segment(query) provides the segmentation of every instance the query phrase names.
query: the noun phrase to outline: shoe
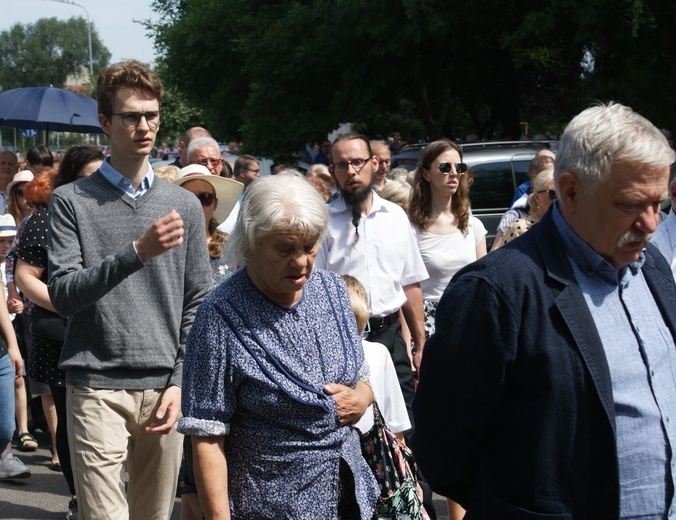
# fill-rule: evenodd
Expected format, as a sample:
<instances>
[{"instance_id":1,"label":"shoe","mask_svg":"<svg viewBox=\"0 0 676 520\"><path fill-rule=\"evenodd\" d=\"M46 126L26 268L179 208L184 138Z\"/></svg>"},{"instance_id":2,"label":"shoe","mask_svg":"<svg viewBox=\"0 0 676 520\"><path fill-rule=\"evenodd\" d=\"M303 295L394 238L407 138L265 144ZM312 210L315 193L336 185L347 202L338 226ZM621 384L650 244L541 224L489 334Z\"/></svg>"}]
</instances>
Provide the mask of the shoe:
<instances>
[{"instance_id":1,"label":"shoe","mask_svg":"<svg viewBox=\"0 0 676 520\"><path fill-rule=\"evenodd\" d=\"M18 438L19 440L19 449L24 452L29 452L36 451L38 447L38 444L35 438L28 432L25 432L20 434Z\"/></svg>"},{"instance_id":2,"label":"shoe","mask_svg":"<svg viewBox=\"0 0 676 520\"><path fill-rule=\"evenodd\" d=\"M66 516L66 520L77 520L78 516L78 507L77 498L74 494L68 504L68 510Z\"/></svg>"},{"instance_id":3,"label":"shoe","mask_svg":"<svg viewBox=\"0 0 676 520\"><path fill-rule=\"evenodd\" d=\"M18 458L12 455L8 455L4 460L0 461L0 480L6 480L20 478L27 478L31 476L31 472L29 468L22 463Z\"/></svg>"}]
</instances>

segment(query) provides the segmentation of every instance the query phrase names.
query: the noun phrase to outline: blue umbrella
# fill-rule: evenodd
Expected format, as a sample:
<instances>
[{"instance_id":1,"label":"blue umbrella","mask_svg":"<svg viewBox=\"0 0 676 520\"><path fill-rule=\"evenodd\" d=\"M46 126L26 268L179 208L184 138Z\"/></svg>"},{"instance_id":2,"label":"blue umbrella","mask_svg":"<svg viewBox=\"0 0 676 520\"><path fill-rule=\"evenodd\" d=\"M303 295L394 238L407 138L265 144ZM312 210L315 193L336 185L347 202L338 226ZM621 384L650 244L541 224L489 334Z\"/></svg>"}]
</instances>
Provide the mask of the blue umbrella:
<instances>
[{"instance_id":1,"label":"blue umbrella","mask_svg":"<svg viewBox=\"0 0 676 520\"><path fill-rule=\"evenodd\" d=\"M97 102L92 98L70 91L49 86L51 87L30 87L14 89L0 93L0 125L29 129L63 132L90 133L103 133L97 118L98 112Z\"/></svg>"}]
</instances>

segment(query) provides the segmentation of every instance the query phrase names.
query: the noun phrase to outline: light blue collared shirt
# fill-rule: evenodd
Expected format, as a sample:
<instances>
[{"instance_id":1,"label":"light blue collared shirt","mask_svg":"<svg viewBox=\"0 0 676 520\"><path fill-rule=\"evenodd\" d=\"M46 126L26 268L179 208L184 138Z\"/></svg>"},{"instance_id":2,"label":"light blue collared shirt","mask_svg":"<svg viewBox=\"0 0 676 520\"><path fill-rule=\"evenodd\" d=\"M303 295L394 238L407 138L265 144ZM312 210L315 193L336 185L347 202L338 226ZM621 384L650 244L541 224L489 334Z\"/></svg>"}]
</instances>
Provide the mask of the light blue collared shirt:
<instances>
[{"instance_id":1,"label":"light blue collared shirt","mask_svg":"<svg viewBox=\"0 0 676 520\"><path fill-rule=\"evenodd\" d=\"M596 326L605 351L611 377L616 421L616 435L620 483L620 518L625 519L639 519L653 520L676 519L676 512L673 502L675 465L672 450L676 445L676 348L672 334L665 323L643 275L642 268L645 261L645 252L635 261L618 272L576 234L564 220L555 203L553 210L554 221L572 265L575 277L583 294Z\"/></svg>"},{"instance_id":2,"label":"light blue collared shirt","mask_svg":"<svg viewBox=\"0 0 676 520\"><path fill-rule=\"evenodd\" d=\"M149 190L154 180L154 173L149 163L148 169L139 186L138 191L134 191L130 181L113 167L110 164L110 156L106 156L99 169L104 178L114 186L133 199L139 198ZM136 248L136 244L134 241L132 244L140 261L146 266L147 261L142 260Z\"/></svg>"},{"instance_id":3,"label":"light blue collared shirt","mask_svg":"<svg viewBox=\"0 0 676 520\"><path fill-rule=\"evenodd\" d=\"M100 170L103 176L113 185L132 198L136 199L140 197L148 191L154 181L154 173L149 163L148 165L148 169L139 186L138 190L134 191L130 181L113 167L110 164L110 157L106 157L102 163Z\"/></svg>"}]
</instances>

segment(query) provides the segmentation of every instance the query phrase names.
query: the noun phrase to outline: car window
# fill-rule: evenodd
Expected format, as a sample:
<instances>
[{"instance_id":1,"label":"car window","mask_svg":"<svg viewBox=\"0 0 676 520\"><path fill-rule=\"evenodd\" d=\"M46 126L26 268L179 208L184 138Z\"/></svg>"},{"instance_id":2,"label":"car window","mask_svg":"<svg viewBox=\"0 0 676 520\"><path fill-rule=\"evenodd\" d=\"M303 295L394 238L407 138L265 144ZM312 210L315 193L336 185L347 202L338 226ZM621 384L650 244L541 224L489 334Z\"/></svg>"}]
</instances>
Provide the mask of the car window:
<instances>
[{"instance_id":1,"label":"car window","mask_svg":"<svg viewBox=\"0 0 676 520\"><path fill-rule=\"evenodd\" d=\"M492 209L500 209L509 208L517 186L529 179L527 175L529 160L514 160L508 161L490 162L471 166L474 177L474 182L470 190L471 205L473 210Z\"/></svg>"},{"instance_id":2,"label":"car window","mask_svg":"<svg viewBox=\"0 0 676 520\"><path fill-rule=\"evenodd\" d=\"M508 207L515 191L511 162L509 161L503 161L501 162L485 163L476 165L471 167L474 177L474 182L470 190L471 205L473 209L478 209L503 208Z\"/></svg>"}]
</instances>

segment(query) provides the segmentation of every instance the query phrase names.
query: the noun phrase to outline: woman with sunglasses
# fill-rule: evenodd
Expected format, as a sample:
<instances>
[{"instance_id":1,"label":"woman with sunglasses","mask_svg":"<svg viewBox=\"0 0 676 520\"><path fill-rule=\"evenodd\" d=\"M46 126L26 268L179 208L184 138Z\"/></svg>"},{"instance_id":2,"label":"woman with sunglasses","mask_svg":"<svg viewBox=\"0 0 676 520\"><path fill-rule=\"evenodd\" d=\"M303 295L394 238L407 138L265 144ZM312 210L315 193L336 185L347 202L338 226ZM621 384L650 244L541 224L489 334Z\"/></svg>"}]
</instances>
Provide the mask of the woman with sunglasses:
<instances>
[{"instance_id":1,"label":"woman with sunglasses","mask_svg":"<svg viewBox=\"0 0 676 520\"><path fill-rule=\"evenodd\" d=\"M527 231L542 218L556 198L556 193L554 189L553 169L547 169L542 171L536 176L534 181L533 190L528 199L530 210L527 218L521 218L514 221L504 233L500 241L493 250L503 246Z\"/></svg>"},{"instance_id":2,"label":"woman with sunglasses","mask_svg":"<svg viewBox=\"0 0 676 520\"><path fill-rule=\"evenodd\" d=\"M223 247L227 236L216 228L229 216L243 190L243 185L233 180L211 174L205 166L198 164L191 164L181 169L173 182L178 185L194 193L201 203L205 219L205 229L211 264L214 287L223 282L233 272L233 267L227 264L223 255Z\"/></svg>"},{"instance_id":3,"label":"woman with sunglasses","mask_svg":"<svg viewBox=\"0 0 676 520\"><path fill-rule=\"evenodd\" d=\"M205 227L214 287L225 281L234 271L234 266L227 264L223 253L223 247L228 236L216 229L230 214L243 190L243 185L231 179L211 174L207 168L200 164L191 164L181 169L173 182L194 194L201 203L205 219ZM198 498L193 466L192 445L190 436L186 435L184 439L184 459L179 476L179 487L181 494L181 520L203 519L203 512Z\"/></svg>"},{"instance_id":4,"label":"woman with sunglasses","mask_svg":"<svg viewBox=\"0 0 676 520\"><path fill-rule=\"evenodd\" d=\"M420 283L423 293L426 332L428 337L434 332L434 319L436 307L443 292L454 274L463 267L486 254L485 228L479 220L471 215L468 193L473 180L472 173L462 159L462 151L454 142L444 139L430 143L423 151L418 160L409 210L410 218L414 226L420 251L429 275L428 279Z\"/></svg>"},{"instance_id":5,"label":"woman with sunglasses","mask_svg":"<svg viewBox=\"0 0 676 520\"><path fill-rule=\"evenodd\" d=\"M27 182L31 181L34 177L33 173L28 170L24 170L14 175L13 180L9 183L7 188L9 195L7 201L7 212L13 215L17 228L24 219L32 214L33 210L28 205L25 200L24 193L24 188Z\"/></svg>"},{"instance_id":6,"label":"woman with sunglasses","mask_svg":"<svg viewBox=\"0 0 676 520\"><path fill-rule=\"evenodd\" d=\"M476 218L471 216L470 203L468 193L473 181L473 176L467 165L462 162L462 152L458 145L446 138L428 144L421 154L417 164L409 212L417 237L419 249L429 275L428 279L420 282L423 298L426 336L431 336L435 329L435 311L441 296L455 273L468 264L486 255L485 226ZM456 503L447 498L449 520L463 518L464 510Z\"/></svg>"}]
</instances>

